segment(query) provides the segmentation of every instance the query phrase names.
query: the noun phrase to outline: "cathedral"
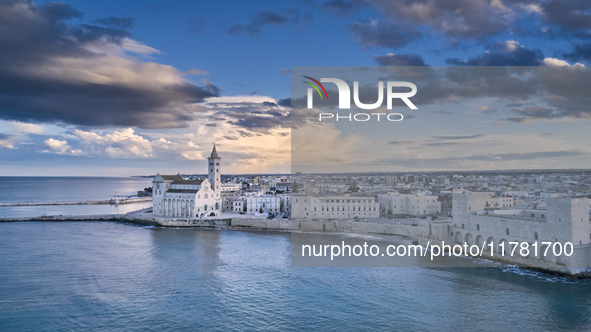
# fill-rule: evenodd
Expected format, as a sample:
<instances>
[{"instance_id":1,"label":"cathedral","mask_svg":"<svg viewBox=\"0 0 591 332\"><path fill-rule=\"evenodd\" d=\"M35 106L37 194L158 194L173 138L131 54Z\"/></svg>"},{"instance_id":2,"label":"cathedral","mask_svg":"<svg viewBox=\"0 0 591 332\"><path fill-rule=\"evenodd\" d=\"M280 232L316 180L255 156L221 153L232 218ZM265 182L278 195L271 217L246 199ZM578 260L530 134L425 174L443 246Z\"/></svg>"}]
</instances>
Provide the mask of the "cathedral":
<instances>
[{"instance_id":1,"label":"cathedral","mask_svg":"<svg viewBox=\"0 0 591 332\"><path fill-rule=\"evenodd\" d=\"M180 218L195 218L218 215L221 210L221 190L220 159L214 144L212 152L208 160L208 179L185 180L179 174L175 175L163 175L157 174L153 181L153 216Z\"/></svg>"}]
</instances>

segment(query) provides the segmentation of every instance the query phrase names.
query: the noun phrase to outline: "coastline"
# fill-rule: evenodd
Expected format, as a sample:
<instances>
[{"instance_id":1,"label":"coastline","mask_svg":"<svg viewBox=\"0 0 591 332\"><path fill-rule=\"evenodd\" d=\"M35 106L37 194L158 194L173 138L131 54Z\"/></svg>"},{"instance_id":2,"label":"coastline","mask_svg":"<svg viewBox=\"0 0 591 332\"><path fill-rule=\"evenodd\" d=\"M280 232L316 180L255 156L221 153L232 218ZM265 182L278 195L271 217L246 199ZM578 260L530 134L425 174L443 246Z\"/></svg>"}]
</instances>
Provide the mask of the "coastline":
<instances>
[{"instance_id":1,"label":"coastline","mask_svg":"<svg viewBox=\"0 0 591 332\"><path fill-rule=\"evenodd\" d=\"M125 214L83 215L66 215L31 217L0 218L0 223L25 222L112 222L145 226L155 226L165 228L208 228L241 231L262 231L298 233L313 233L350 234L358 236L370 235L379 237L385 241L412 244L417 244L417 238L389 232L375 232L359 229L326 229L325 223L334 223L333 221L323 222L298 220L298 229L292 229L292 220L279 220L236 218L229 218L194 220L189 219L167 220L168 222L154 218L140 217L139 215L150 208ZM585 273L579 274L571 274L564 271L535 267L520 266L520 268L573 279L584 279L591 278L590 274ZM500 260L484 257L484 259L503 264L507 266L514 266L509 262L504 262ZM356 222L360 225L367 225L368 223ZM302 222L306 223L302 229Z\"/></svg>"}]
</instances>

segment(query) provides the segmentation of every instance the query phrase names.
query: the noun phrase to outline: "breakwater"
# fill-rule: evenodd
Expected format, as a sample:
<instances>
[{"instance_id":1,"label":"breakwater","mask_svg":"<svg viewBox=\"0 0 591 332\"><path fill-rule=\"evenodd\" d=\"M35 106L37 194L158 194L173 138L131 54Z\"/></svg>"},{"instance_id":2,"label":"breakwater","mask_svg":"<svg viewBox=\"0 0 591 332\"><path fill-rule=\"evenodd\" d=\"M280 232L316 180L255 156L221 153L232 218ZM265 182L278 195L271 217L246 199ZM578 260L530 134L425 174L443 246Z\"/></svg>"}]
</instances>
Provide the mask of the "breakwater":
<instances>
[{"instance_id":1,"label":"breakwater","mask_svg":"<svg viewBox=\"0 0 591 332\"><path fill-rule=\"evenodd\" d=\"M116 198L105 200L99 200L77 201L67 201L45 202L18 202L0 203L0 207L7 206L37 206L60 205L89 205L112 204L126 204L146 202L152 201L152 197L132 197L130 198Z\"/></svg>"}]
</instances>

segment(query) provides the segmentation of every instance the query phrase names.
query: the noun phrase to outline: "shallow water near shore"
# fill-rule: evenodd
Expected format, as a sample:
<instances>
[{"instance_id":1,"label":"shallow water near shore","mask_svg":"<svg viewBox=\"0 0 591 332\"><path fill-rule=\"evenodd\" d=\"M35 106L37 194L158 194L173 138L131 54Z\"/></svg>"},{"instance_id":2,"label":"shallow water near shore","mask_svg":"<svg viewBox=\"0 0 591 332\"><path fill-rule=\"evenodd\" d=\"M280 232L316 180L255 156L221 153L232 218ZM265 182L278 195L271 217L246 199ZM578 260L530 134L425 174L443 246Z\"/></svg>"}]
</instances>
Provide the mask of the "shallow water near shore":
<instances>
[{"instance_id":1,"label":"shallow water near shore","mask_svg":"<svg viewBox=\"0 0 591 332\"><path fill-rule=\"evenodd\" d=\"M588 330L591 326L591 282L587 280L571 280L514 268L296 268L290 266L290 234L285 232L264 232L209 229L175 229L144 227L108 222L79 222L57 223L29 222L0 224L0 331L42 330L180 330L396 330Z\"/></svg>"}]
</instances>

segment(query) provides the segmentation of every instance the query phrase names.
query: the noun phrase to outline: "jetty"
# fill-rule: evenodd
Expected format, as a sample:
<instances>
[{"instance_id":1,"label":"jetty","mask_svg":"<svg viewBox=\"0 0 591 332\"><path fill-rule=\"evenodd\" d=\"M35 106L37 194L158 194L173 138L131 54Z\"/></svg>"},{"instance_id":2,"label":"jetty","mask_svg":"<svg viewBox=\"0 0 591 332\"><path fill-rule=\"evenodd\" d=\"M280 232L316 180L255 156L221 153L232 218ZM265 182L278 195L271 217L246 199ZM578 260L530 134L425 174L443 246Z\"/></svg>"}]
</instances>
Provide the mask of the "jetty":
<instances>
[{"instance_id":1,"label":"jetty","mask_svg":"<svg viewBox=\"0 0 591 332\"><path fill-rule=\"evenodd\" d=\"M91 205L112 204L117 205L122 204L126 204L146 202L151 202L153 197L135 197L117 198L119 197L111 199L105 200L72 201L36 202L18 202L0 203L0 207L9 206L38 206L61 205Z\"/></svg>"}]
</instances>

